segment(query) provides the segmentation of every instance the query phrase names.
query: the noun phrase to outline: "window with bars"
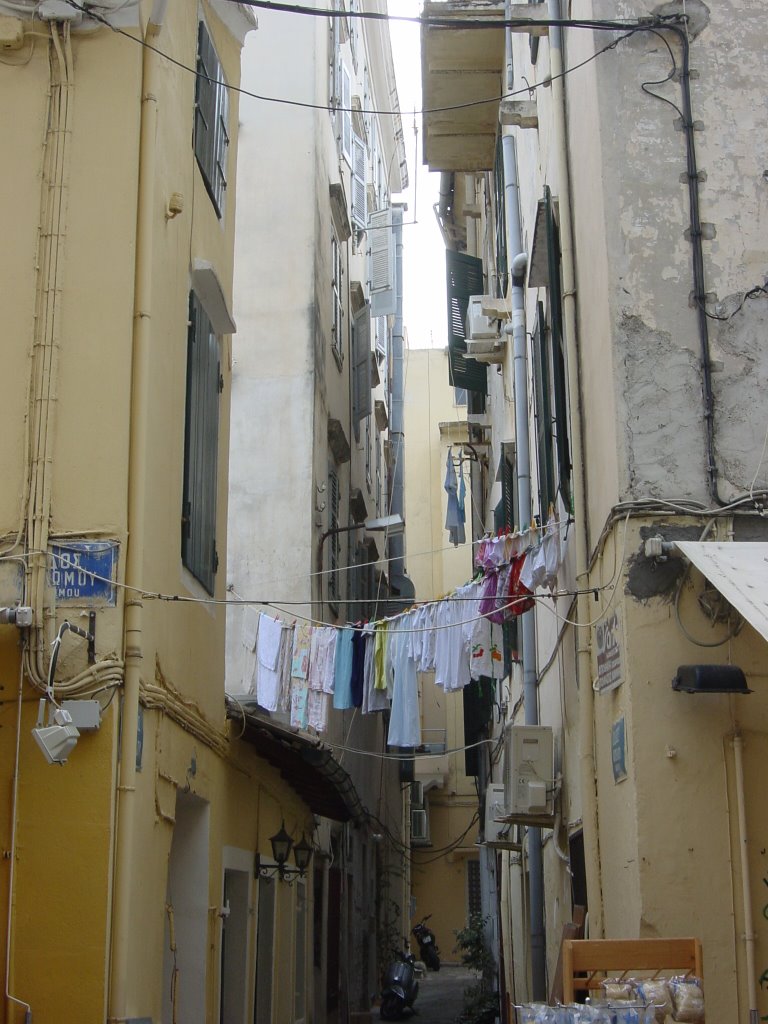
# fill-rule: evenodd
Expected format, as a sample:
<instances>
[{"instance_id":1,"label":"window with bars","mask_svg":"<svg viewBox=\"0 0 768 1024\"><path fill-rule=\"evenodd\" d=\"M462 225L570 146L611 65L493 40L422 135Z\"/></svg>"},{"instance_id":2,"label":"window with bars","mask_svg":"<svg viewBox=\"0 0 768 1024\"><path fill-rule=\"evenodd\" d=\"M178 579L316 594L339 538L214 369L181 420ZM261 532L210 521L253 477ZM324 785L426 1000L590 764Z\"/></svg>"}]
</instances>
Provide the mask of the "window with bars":
<instances>
[{"instance_id":1,"label":"window with bars","mask_svg":"<svg viewBox=\"0 0 768 1024\"><path fill-rule=\"evenodd\" d=\"M471 859L466 861L467 871L467 914L470 921L474 915L482 916L482 905L480 871L480 864L478 859Z\"/></svg>"},{"instance_id":2,"label":"window with bars","mask_svg":"<svg viewBox=\"0 0 768 1024\"><path fill-rule=\"evenodd\" d=\"M328 476L328 530L330 531L328 539L328 580L327 593L329 603L334 604L340 597L339 573L340 563L340 535L338 531L339 525L340 495L338 475L334 469L330 469Z\"/></svg>"},{"instance_id":3,"label":"window with bars","mask_svg":"<svg viewBox=\"0 0 768 1024\"><path fill-rule=\"evenodd\" d=\"M228 120L229 114L229 98L223 71L205 23L201 20L198 24L198 44L196 66L194 142L194 151L204 181L219 218L223 215L225 194L227 186L227 163L229 144Z\"/></svg>"},{"instance_id":4,"label":"window with bars","mask_svg":"<svg viewBox=\"0 0 768 1024\"><path fill-rule=\"evenodd\" d=\"M343 323L344 317L343 294L343 267L341 246L334 232L331 238L331 267L332 277L331 281L332 301L332 345L340 366L343 361Z\"/></svg>"},{"instance_id":5,"label":"window with bars","mask_svg":"<svg viewBox=\"0 0 768 1024\"><path fill-rule=\"evenodd\" d=\"M209 594L213 594L218 561L216 545L217 468L219 420L219 397L223 387L218 340L203 308L194 292L190 294L187 358L184 463L181 551L183 564L203 586Z\"/></svg>"}]
</instances>

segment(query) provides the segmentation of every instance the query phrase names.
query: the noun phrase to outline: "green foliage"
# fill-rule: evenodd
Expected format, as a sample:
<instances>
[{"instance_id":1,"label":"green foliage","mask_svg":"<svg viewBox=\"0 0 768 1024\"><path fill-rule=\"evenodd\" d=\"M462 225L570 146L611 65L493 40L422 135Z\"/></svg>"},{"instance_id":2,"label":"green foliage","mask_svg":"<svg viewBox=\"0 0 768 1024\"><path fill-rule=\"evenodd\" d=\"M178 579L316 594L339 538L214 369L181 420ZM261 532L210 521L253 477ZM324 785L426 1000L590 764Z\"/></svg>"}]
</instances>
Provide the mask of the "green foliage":
<instances>
[{"instance_id":1,"label":"green foliage","mask_svg":"<svg viewBox=\"0 0 768 1024\"><path fill-rule=\"evenodd\" d=\"M495 964L494 957L485 940L485 926L488 920L479 914L473 914L464 928L456 932L457 943L454 951L460 953L463 964L477 971L479 975L477 984L467 987L464 991L464 1009L457 1019L457 1024L492 1024L498 1014L498 999L493 989L493 979Z\"/></svg>"},{"instance_id":2,"label":"green foliage","mask_svg":"<svg viewBox=\"0 0 768 1024\"><path fill-rule=\"evenodd\" d=\"M480 972L484 977L494 968L494 958L486 943L484 931L487 919L476 913L471 915L468 924L462 929L455 932L457 942L454 952L460 952L462 963Z\"/></svg>"}]
</instances>

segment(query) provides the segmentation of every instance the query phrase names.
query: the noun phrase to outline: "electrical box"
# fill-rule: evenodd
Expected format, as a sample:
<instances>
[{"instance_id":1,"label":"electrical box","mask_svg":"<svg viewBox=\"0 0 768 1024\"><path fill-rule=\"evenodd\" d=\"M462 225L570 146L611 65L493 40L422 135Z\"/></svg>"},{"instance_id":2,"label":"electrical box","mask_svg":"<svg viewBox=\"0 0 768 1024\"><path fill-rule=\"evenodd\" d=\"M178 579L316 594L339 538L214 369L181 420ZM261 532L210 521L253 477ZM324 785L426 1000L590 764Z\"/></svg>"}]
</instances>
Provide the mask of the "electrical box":
<instances>
[{"instance_id":1,"label":"electrical box","mask_svg":"<svg viewBox=\"0 0 768 1024\"><path fill-rule=\"evenodd\" d=\"M544 826L551 825L554 819L554 752L553 733L551 727L526 725L508 725L505 730L504 745L504 795L505 811L504 820Z\"/></svg>"},{"instance_id":2,"label":"electrical box","mask_svg":"<svg viewBox=\"0 0 768 1024\"><path fill-rule=\"evenodd\" d=\"M98 700L63 700L60 706L70 714L73 723L80 732L97 730L101 723L101 706Z\"/></svg>"}]
</instances>

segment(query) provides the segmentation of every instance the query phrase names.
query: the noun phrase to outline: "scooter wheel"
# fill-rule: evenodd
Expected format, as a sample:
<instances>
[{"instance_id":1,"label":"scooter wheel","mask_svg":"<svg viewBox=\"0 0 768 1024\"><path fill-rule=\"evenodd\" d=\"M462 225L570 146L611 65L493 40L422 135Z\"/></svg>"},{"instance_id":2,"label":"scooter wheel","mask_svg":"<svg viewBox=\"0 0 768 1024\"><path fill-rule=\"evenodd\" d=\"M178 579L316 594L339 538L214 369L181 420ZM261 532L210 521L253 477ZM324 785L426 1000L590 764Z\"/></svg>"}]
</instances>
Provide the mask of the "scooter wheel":
<instances>
[{"instance_id":1,"label":"scooter wheel","mask_svg":"<svg viewBox=\"0 0 768 1024\"><path fill-rule=\"evenodd\" d=\"M390 995L383 998L380 1008L380 1016L382 1020L398 1020L402 1015L401 999L394 995Z\"/></svg>"}]
</instances>

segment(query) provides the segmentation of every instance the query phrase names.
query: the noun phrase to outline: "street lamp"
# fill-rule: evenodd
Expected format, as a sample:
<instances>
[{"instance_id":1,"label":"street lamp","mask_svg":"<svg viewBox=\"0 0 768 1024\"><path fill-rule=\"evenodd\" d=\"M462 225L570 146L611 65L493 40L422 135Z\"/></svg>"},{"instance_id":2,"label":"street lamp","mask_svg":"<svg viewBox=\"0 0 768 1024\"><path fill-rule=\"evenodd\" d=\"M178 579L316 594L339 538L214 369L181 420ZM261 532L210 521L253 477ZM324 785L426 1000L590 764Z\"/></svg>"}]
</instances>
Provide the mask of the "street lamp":
<instances>
[{"instance_id":1,"label":"street lamp","mask_svg":"<svg viewBox=\"0 0 768 1024\"><path fill-rule=\"evenodd\" d=\"M271 878L278 877L282 881L289 881L294 876L304 877L311 861L313 849L303 833L300 841L294 845L291 835L287 833L283 820L280 830L270 838L274 865L262 865L259 852L255 853L254 876L258 878ZM287 861L292 849L296 867L287 867Z\"/></svg>"},{"instance_id":2,"label":"street lamp","mask_svg":"<svg viewBox=\"0 0 768 1024\"><path fill-rule=\"evenodd\" d=\"M325 542L328 537L344 532L349 532L357 530L364 530L368 532L385 532L390 536L399 534L403 532L405 525L403 518L400 514L392 514L386 516L366 519L362 522L349 525L332 527L322 534L319 541L317 560L317 574L323 574L323 551Z\"/></svg>"}]
</instances>

